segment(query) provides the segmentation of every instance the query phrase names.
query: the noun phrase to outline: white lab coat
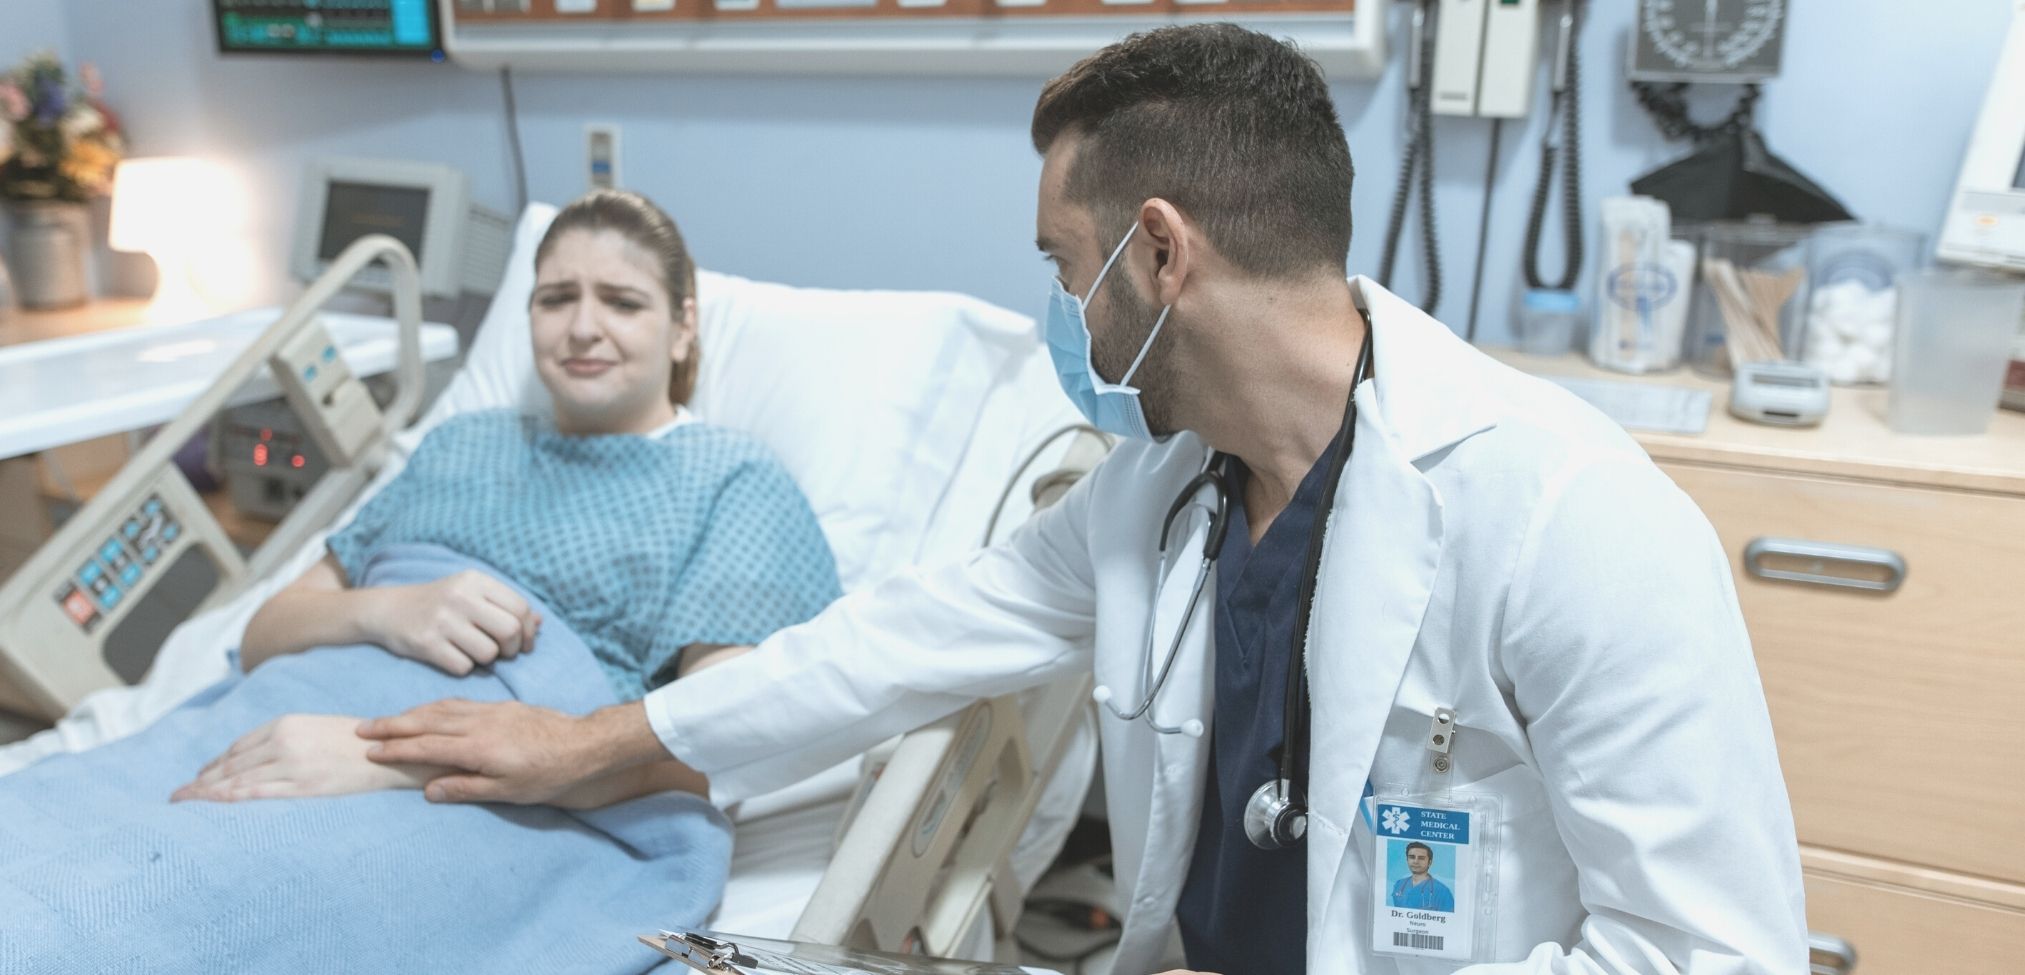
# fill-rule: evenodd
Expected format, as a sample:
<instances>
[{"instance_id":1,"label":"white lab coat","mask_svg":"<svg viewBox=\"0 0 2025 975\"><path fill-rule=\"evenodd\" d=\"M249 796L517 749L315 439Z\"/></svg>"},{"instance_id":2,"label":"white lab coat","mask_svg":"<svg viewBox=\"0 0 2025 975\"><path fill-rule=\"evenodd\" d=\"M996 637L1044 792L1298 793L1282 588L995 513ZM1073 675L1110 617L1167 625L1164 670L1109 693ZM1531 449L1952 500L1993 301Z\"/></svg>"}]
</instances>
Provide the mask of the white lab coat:
<instances>
[{"instance_id":1,"label":"white lab coat","mask_svg":"<svg viewBox=\"0 0 2025 975\"><path fill-rule=\"evenodd\" d=\"M1706 519L1617 426L1559 389L1498 364L1398 297L1360 277L1351 282L1372 315L1376 379L1360 386L1357 440L1330 516L1307 653L1313 703L1308 874L1308 961L1312 972L1438 972L1459 966L1370 953L1371 834L1358 810L1367 780L1380 792L1450 784L1500 796L1493 964L1462 969L1474 973L1804 973L1806 936L1796 840L1765 705L1725 557ZM964 705L1089 667L1126 702L1138 701L1161 515L1209 452L1186 433L1159 444L1128 444L1004 544L942 569L906 574L845 600L740 659L661 688L648 698L649 719L673 753L708 774L721 801L778 786ZM1125 929L1115 971L1135 975L1158 962L1190 860L1200 813L1208 743L1101 716L1103 766ZM1154 712L1165 726L1211 717L1214 630L1206 598ZM1199 518L1170 581L1152 604L1157 644L1164 649L1193 582L1203 529ZM1434 710L1455 709L1451 772L1432 774L1425 740Z\"/></svg>"}]
</instances>

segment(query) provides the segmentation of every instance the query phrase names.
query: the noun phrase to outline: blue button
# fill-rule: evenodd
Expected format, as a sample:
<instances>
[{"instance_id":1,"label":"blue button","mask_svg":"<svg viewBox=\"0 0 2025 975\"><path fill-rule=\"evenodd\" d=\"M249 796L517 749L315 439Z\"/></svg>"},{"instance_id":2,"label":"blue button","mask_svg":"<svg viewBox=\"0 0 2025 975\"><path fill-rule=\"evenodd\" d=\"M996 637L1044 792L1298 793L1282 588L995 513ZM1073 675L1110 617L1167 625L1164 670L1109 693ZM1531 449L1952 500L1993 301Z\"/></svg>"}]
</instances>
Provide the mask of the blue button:
<instances>
[{"instance_id":1,"label":"blue button","mask_svg":"<svg viewBox=\"0 0 2025 975\"><path fill-rule=\"evenodd\" d=\"M322 355L323 362L331 362L335 360L337 356L337 351L334 346L327 346Z\"/></svg>"},{"instance_id":2,"label":"blue button","mask_svg":"<svg viewBox=\"0 0 2025 975\"><path fill-rule=\"evenodd\" d=\"M141 578L142 571L140 566L130 564L121 573L120 578L122 584L130 588Z\"/></svg>"},{"instance_id":3,"label":"blue button","mask_svg":"<svg viewBox=\"0 0 2025 975\"><path fill-rule=\"evenodd\" d=\"M117 587L107 587L99 596L100 602L105 608L110 609L118 605L123 595L121 590Z\"/></svg>"},{"instance_id":4,"label":"blue button","mask_svg":"<svg viewBox=\"0 0 2025 975\"><path fill-rule=\"evenodd\" d=\"M316 366L311 365L304 368L304 382L314 381L318 371Z\"/></svg>"},{"instance_id":5,"label":"blue button","mask_svg":"<svg viewBox=\"0 0 2025 975\"><path fill-rule=\"evenodd\" d=\"M164 542L172 542L180 535L180 525L172 523L163 528L161 532L161 536Z\"/></svg>"},{"instance_id":6,"label":"blue button","mask_svg":"<svg viewBox=\"0 0 2025 975\"><path fill-rule=\"evenodd\" d=\"M150 498L145 504L143 508L144 513L151 515L160 513L163 507L162 501L157 497L155 498Z\"/></svg>"},{"instance_id":7,"label":"blue button","mask_svg":"<svg viewBox=\"0 0 2025 975\"><path fill-rule=\"evenodd\" d=\"M96 561L91 561L82 566L78 573L79 580L88 586L102 576L102 566Z\"/></svg>"},{"instance_id":8,"label":"blue button","mask_svg":"<svg viewBox=\"0 0 2025 975\"><path fill-rule=\"evenodd\" d=\"M159 549L153 546L146 546L142 552L142 558L146 563L151 565L158 560L160 554Z\"/></svg>"},{"instance_id":9,"label":"blue button","mask_svg":"<svg viewBox=\"0 0 2025 975\"><path fill-rule=\"evenodd\" d=\"M99 552L100 558L110 562L122 556L122 547L116 539L106 543Z\"/></svg>"},{"instance_id":10,"label":"blue button","mask_svg":"<svg viewBox=\"0 0 2025 975\"><path fill-rule=\"evenodd\" d=\"M126 537L130 539L138 537L143 527L139 521L130 519L124 526L124 533Z\"/></svg>"}]
</instances>

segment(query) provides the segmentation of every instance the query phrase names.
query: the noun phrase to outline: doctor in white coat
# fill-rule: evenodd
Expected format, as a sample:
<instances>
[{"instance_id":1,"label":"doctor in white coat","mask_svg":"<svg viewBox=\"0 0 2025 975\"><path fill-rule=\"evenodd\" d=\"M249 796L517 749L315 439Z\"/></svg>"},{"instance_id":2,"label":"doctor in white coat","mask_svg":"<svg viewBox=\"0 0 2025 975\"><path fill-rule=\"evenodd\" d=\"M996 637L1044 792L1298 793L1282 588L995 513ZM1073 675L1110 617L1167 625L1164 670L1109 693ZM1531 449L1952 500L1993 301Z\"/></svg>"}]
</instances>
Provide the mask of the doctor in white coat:
<instances>
[{"instance_id":1,"label":"doctor in white coat","mask_svg":"<svg viewBox=\"0 0 2025 975\"><path fill-rule=\"evenodd\" d=\"M1560 390L1495 363L1371 280L1342 278L1349 237L1350 154L1319 71L1285 44L1231 26L1155 30L1101 51L1047 86L1035 115L1034 140L1044 156L1038 215L1041 246L1060 272L1048 330L1066 390L1101 427L1138 435L1006 543L944 568L902 575L636 702L579 718L516 705L440 705L367 724L382 760L462 767L429 787L437 801L542 801L573 782L674 757L707 774L721 801L773 789L970 703L1091 668L1111 699L1101 714L1103 769L1125 926L1115 971L1136 975L1159 963L1178 910L1191 962L1239 971L1547 973L1797 973L1805 971L1805 922L1795 837L1765 705L1724 555L1706 519L1617 426ZM1371 810L1390 798L1418 795L1495 797L1477 831L1463 920L1476 934L1466 957L1409 957L1373 940L1388 868ZM1228 566L1199 577L1214 491L1190 491L1162 558L1163 514L1206 467L1231 475L1229 533L1264 560L1279 517L1307 520L1263 584L1261 606L1285 608L1276 579L1307 579L1303 539L1320 539L1304 640L1218 646ZM1296 747L1245 714L1278 713L1284 684L1306 671L1305 835L1261 861L1236 813L1267 772L1241 782L1222 747L1266 728L1267 762ZM1225 667L1267 662L1254 701L1217 682ZM1285 916L1249 917L1255 898L1292 898ZM1281 632L1299 621L1253 610L1257 633Z\"/></svg>"}]
</instances>

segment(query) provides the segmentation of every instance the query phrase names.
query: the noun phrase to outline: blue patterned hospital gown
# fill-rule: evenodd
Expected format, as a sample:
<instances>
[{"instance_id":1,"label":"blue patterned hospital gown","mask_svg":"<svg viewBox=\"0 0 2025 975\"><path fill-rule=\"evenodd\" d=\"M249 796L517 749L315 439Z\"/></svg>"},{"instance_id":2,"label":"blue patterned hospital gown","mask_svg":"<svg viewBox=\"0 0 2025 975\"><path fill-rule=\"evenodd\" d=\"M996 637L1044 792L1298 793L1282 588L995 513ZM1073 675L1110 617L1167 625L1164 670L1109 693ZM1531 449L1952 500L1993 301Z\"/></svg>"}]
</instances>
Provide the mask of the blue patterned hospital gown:
<instances>
[{"instance_id":1,"label":"blue patterned hospital gown","mask_svg":"<svg viewBox=\"0 0 2025 975\"><path fill-rule=\"evenodd\" d=\"M383 547L403 543L438 544L493 566L553 607L590 647L622 701L636 699L671 678L677 651L690 644L752 644L780 629L809 619L840 594L833 557L805 498L769 450L746 435L700 423L686 423L654 438L635 435L572 436L512 411L483 411L449 419L426 436L403 471L327 543L349 579L360 579L370 557Z\"/></svg>"}]
</instances>

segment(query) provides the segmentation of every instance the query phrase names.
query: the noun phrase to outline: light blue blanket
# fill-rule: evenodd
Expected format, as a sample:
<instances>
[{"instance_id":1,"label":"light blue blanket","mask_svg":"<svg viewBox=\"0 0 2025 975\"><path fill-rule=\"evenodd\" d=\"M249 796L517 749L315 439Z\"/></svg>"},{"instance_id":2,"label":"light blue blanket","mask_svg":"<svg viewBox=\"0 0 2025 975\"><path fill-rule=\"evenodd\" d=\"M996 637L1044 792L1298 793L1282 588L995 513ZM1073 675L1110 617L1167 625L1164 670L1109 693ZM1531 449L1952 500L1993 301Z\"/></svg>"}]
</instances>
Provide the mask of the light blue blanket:
<instances>
[{"instance_id":1,"label":"light blue blanket","mask_svg":"<svg viewBox=\"0 0 2025 975\"><path fill-rule=\"evenodd\" d=\"M730 825L706 801L685 793L662 793L582 815L546 807L431 805L416 791L224 804L167 802L169 794L243 734L286 712L381 716L441 698L515 699L579 714L614 702L609 683L584 643L546 606L536 649L489 671L458 679L371 646L330 647L280 658L211 688L143 733L92 751L54 757L0 780L0 972L280 972L513 971L636 972L654 968L659 958L633 939L658 928L701 925L720 896L729 871ZM363 583L388 586L428 581L478 565L443 548L395 545L374 557Z\"/></svg>"}]
</instances>

